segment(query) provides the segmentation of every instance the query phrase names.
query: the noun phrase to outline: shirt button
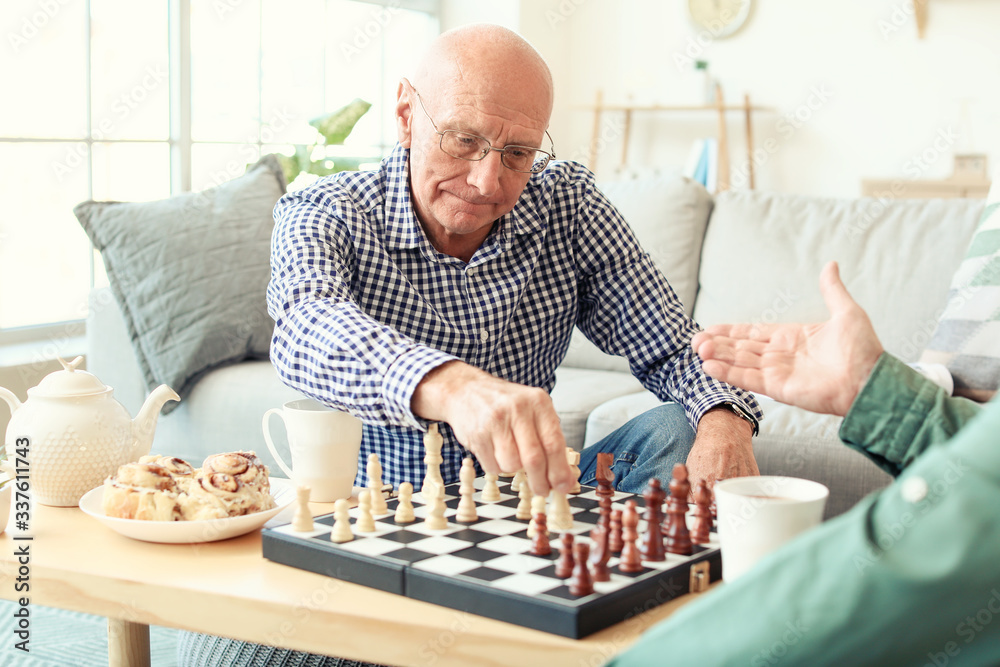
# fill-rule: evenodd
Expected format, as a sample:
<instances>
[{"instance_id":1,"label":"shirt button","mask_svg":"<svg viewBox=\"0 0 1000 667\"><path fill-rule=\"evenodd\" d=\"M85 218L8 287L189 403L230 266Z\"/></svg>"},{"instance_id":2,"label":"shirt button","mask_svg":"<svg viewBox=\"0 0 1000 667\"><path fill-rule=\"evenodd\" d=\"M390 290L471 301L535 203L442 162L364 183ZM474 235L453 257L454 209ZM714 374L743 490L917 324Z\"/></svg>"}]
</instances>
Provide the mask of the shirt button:
<instances>
[{"instance_id":1,"label":"shirt button","mask_svg":"<svg viewBox=\"0 0 1000 667\"><path fill-rule=\"evenodd\" d=\"M910 503L916 503L922 500L927 496L928 490L927 482L923 478L918 476L914 476L907 479L903 482L900 490L901 496L904 500Z\"/></svg>"},{"instance_id":2,"label":"shirt button","mask_svg":"<svg viewBox=\"0 0 1000 667\"><path fill-rule=\"evenodd\" d=\"M489 334L488 330L484 329L482 329L480 333L480 339L484 344L489 338Z\"/></svg>"}]
</instances>

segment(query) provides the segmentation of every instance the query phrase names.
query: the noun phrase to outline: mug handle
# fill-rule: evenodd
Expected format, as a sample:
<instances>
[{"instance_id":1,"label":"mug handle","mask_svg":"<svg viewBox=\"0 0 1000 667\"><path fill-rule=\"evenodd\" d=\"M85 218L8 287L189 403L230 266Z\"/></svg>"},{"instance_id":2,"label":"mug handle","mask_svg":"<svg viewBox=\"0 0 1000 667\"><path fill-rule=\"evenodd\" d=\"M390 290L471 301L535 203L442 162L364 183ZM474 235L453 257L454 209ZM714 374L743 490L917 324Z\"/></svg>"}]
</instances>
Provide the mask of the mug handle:
<instances>
[{"instance_id":1,"label":"mug handle","mask_svg":"<svg viewBox=\"0 0 1000 667\"><path fill-rule=\"evenodd\" d=\"M262 419L262 429L265 441L268 448L281 469L285 472L289 479L293 478L292 472L289 466L283 461L274 444L271 437L268 424L269 418L272 414L277 414L283 421L283 415L280 408L272 408L265 412Z\"/></svg>"}]
</instances>

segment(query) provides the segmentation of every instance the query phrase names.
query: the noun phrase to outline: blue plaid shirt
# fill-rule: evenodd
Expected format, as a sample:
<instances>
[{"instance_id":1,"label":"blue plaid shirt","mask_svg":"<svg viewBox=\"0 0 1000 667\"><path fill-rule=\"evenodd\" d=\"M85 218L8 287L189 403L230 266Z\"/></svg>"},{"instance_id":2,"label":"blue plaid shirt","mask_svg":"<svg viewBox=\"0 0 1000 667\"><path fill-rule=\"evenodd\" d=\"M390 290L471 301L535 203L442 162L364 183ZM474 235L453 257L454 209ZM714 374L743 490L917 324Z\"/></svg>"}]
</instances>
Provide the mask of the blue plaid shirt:
<instances>
[{"instance_id":1,"label":"blue plaid shirt","mask_svg":"<svg viewBox=\"0 0 1000 667\"><path fill-rule=\"evenodd\" d=\"M270 357L285 384L332 407L351 412L364 421L361 462L373 451L381 458L386 483L421 483L424 473L422 440L428 423L414 415L409 407L415 387L430 370L450 360L459 359L509 381L551 390L575 325L605 352L628 358L633 374L659 398L683 403L693 428L710 407L731 402L758 420L763 416L753 396L707 377L689 343L697 328L648 254L642 250L623 217L595 186L593 174L577 163L554 160L546 170L531 177L512 213L501 218L468 264L434 250L412 209L408 179L408 151L398 145L376 171L341 173L284 196L276 205L268 299L269 312L276 322ZM446 483L457 481L464 450L444 424L441 473ZM357 483L365 484L365 465L360 465Z\"/></svg>"}]
</instances>

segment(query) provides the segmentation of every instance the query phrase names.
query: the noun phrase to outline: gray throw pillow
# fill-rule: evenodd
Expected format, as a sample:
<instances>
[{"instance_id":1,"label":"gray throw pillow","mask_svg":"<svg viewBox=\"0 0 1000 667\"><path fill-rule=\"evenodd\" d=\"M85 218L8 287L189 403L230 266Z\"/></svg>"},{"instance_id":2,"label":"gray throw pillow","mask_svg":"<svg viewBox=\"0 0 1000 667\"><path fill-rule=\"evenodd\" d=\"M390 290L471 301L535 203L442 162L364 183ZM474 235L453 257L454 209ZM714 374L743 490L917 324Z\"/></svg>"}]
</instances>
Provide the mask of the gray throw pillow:
<instances>
[{"instance_id":1,"label":"gray throw pillow","mask_svg":"<svg viewBox=\"0 0 1000 667\"><path fill-rule=\"evenodd\" d=\"M103 258L109 281L125 320L147 388L166 383L184 398L203 373L221 365L245 359L267 359L273 323L266 310L265 293L269 277L269 257L274 205L287 188L277 157L269 154L249 168L243 176L204 191L179 195L165 200L136 203L87 201L75 207L74 213ZM178 404L167 403L164 413Z\"/></svg>"}]
</instances>

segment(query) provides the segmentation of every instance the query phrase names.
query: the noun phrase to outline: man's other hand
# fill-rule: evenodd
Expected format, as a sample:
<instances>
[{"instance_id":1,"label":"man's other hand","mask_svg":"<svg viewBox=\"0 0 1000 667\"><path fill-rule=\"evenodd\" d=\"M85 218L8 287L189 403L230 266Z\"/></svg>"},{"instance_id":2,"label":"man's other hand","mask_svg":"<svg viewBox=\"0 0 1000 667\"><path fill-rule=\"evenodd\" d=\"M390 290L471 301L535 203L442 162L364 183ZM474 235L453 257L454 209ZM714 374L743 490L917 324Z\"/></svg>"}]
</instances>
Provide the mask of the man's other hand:
<instances>
[{"instance_id":1,"label":"man's other hand","mask_svg":"<svg viewBox=\"0 0 1000 667\"><path fill-rule=\"evenodd\" d=\"M830 261L823 270L820 280L821 291L831 316L829 320L821 324L717 325L695 335L691 345L703 360L703 367L709 375L726 382L814 412L845 415L868 377L883 348L865 311L853 300L840 278L837 264Z\"/></svg>"}]
</instances>

